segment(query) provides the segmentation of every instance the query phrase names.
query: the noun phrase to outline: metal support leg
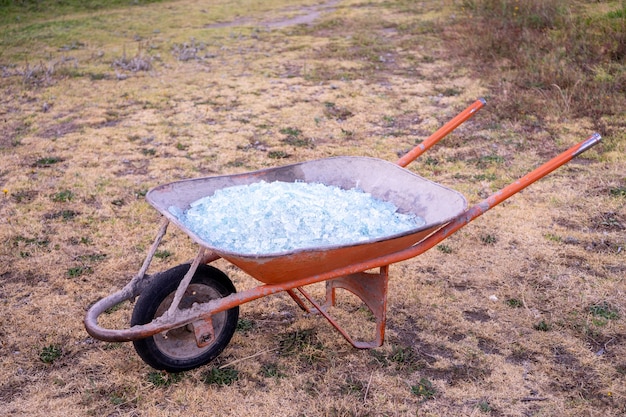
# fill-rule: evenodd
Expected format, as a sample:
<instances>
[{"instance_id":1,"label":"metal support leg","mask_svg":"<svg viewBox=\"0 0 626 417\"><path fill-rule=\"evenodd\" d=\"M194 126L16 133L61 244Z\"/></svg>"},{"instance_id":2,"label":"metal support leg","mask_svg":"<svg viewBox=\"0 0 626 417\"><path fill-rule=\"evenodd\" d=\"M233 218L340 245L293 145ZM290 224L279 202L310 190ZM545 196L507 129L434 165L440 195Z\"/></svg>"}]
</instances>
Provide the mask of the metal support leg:
<instances>
[{"instance_id":1,"label":"metal support leg","mask_svg":"<svg viewBox=\"0 0 626 417\"><path fill-rule=\"evenodd\" d=\"M196 257L192 263L188 271L180 283L177 289L173 300L167 312L166 311L167 316L172 317L176 312L178 308L180 302L186 290L198 267L204 257L205 249L201 246Z\"/></svg>"},{"instance_id":2,"label":"metal support leg","mask_svg":"<svg viewBox=\"0 0 626 417\"><path fill-rule=\"evenodd\" d=\"M309 294L299 287L297 289L315 308L317 312L324 316L344 337L347 341L357 348L364 349L378 347L382 345L384 341L384 335L386 323L386 306L388 282L388 266L382 266L379 273L370 273L362 272L349 275L326 281L326 299L324 305L319 305ZM353 340L328 312L328 308L335 305L337 288L341 288L351 292L362 300L370 310L376 319L376 330L375 339L369 342ZM302 308L303 302L292 294L290 294Z\"/></svg>"}]
</instances>

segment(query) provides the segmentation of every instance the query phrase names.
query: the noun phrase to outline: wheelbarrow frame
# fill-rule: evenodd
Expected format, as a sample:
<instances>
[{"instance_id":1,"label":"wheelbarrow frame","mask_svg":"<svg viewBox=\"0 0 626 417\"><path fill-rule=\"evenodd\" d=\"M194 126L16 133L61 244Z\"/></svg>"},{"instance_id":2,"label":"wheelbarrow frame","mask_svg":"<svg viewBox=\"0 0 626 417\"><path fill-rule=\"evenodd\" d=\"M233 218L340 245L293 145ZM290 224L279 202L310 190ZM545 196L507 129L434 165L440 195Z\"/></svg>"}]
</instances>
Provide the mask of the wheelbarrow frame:
<instances>
[{"instance_id":1,"label":"wheelbarrow frame","mask_svg":"<svg viewBox=\"0 0 626 417\"><path fill-rule=\"evenodd\" d=\"M218 254L201 245L189 269L177 289L173 300L167 312L149 323L124 329L108 329L98 325L98 317L113 306L139 296L151 283L155 276L145 274L167 230L170 220L164 217L156 237L138 273L123 289L96 302L87 312L84 321L87 332L97 339L112 342L123 342L141 339L191 324L194 330L197 345L201 347L211 343L213 339L211 316L257 299L286 291L303 310L323 315L355 348L371 348L383 345L385 332L389 273L389 265L415 257L425 252L489 210L598 143L601 139L600 135L595 133L511 184L463 212L445 224L437 227L431 234L412 246L394 252L323 272L283 282L267 283L182 310L178 306L199 265L208 264L222 257ZM372 341L354 340L328 312L330 307L335 305L337 288L348 290L364 302L376 319L375 335ZM404 167L469 118L485 105L485 100L479 99L396 162L399 166ZM326 282L326 296L323 305L316 301L303 287L320 282Z\"/></svg>"}]
</instances>

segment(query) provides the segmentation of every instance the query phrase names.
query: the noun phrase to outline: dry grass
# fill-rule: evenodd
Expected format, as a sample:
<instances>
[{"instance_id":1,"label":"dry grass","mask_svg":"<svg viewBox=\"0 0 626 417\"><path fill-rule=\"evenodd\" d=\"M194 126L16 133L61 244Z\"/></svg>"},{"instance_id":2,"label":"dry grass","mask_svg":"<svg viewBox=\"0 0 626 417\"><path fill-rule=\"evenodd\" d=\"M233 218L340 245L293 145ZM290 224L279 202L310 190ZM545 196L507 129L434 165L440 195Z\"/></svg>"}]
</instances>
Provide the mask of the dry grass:
<instances>
[{"instance_id":1,"label":"dry grass","mask_svg":"<svg viewBox=\"0 0 626 417\"><path fill-rule=\"evenodd\" d=\"M546 118L570 119L589 118L597 131L605 135L624 128L623 120L620 116L626 103L626 73L623 68L626 57L626 5L623 1L601 2L572 2L560 0L538 1L490 0L476 1L468 0L461 3L465 18L453 27L451 39L457 37L458 51L465 56L469 56L491 80L498 105L497 114L504 119L526 119L529 112L536 117L535 124L542 124ZM536 115L531 109L549 102L547 111Z\"/></svg>"},{"instance_id":2,"label":"dry grass","mask_svg":"<svg viewBox=\"0 0 626 417\"><path fill-rule=\"evenodd\" d=\"M115 3L105 8L65 8L62 13L37 9L38 2L16 2L1 15L0 189L0 415L59 416L262 415L306 416L622 416L626 411L625 249L626 245L626 192L622 38L623 2L578 3L565 13L565 2L525 2L538 19L513 19L506 28L494 24L515 12L516 2L386 1L343 1L315 9L322 15L310 25L284 26L277 24L315 1L201 2L178 1ZM240 327L225 353L207 367L177 375L162 374L144 365L129 345L92 340L81 323L89 304L123 286L138 269L157 230L158 214L142 200L147 188L173 180L204 175L227 174L334 155L367 155L393 161L480 95L490 102L479 114L409 167L413 171L462 192L474 203L601 127L605 142L488 213L424 255L391 267L386 345L370 351L354 350L320 318L304 316L288 296L277 295L242 306ZM567 85L547 73L529 88L515 67L554 58L550 50L495 56L486 53L516 34L530 40L517 51L529 52L531 45L583 34L581 27L566 33L563 25L593 21L586 55L564 48L560 64L540 68L563 69L575 74ZM192 258L196 248L183 233L171 230L152 269L163 270ZM492 19L494 32L459 44L470 19ZM355 330L371 325L354 299L347 296L343 316ZM257 283L226 262L217 262L241 290ZM125 304L104 318L107 325L127 327L132 305ZM578 94L593 95L595 103L586 114ZM597 95L603 88L612 93L609 99ZM599 36L617 42L598 45ZM481 50L487 61L475 61Z\"/></svg>"}]
</instances>

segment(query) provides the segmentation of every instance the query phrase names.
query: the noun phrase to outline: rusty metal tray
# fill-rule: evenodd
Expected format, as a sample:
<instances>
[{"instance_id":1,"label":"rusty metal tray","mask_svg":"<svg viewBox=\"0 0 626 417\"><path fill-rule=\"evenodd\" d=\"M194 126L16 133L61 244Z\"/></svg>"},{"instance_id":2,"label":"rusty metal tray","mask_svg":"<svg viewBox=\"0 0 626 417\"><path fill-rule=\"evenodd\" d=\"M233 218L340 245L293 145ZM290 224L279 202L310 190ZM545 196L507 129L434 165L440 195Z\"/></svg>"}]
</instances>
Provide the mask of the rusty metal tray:
<instances>
[{"instance_id":1,"label":"rusty metal tray","mask_svg":"<svg viewBox=\"0 0 626 417\"><path fill-rule=\"evenodd\" d=\"M467 209L467 202L460 193L428 180L388 161L366 157L332 157L246 173L184 180L158 186L148 192L146 198L149 203L198 243L239 267L255 278L265 283L278 283L328 271L368 259L396 252L418 242ZM292 182L299 181L332 185L345 189L358 188L381 200L393 203L401 213L410 213L421 217L426 220L426 225L401 233L350 245L327 246L277 253L253 255L231 252L207 243L169 211L173 207L181 211L187 210L192 202L212 194L220 188L253 183L261 181L272 182L277 181Z\"/></svg>"}]
</instances>

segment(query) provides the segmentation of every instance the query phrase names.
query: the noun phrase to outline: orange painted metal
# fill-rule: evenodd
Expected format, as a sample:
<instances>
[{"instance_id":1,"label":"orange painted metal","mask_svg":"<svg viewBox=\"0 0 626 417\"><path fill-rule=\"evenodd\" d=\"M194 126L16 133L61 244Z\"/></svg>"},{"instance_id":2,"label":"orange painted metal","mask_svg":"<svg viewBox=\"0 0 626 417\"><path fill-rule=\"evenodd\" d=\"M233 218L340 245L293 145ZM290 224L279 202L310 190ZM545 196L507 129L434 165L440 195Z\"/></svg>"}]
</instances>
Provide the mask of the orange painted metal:
<instances>
[{"instance_id":1,"label":"orange painted metal","mask_svg":"<svg viewBox=\"0 0 626 417\"><path fill-rule=\"evenodd\" d=\"M386 323L387 297L389 274L389 265L380 266L378 273L370 272L361 272L348 275L326 281L326 302L321 308L320 312L353 346L360 349L377 347L383 345ZM373 341L357 341L352 339L348 334L327 312L330 307L335 305L336 299L336 289L340 288L347 290L358 296L365 304L376 319L376 328L374 333L375 337Z\"/></svg>"},{"instance_id":2,"label":"orange painted metal","mask_svg":"<svg viewBox=\"0 0 626 417\"><path fill-rule=\"evenodd\" d=\"M377 347L383 345L386 322L386 313L389 272L389 265L379 267L379 272L360 272L326 280L326 296L324 304L318 303L302 286L295 289L315 308L309 308L305 302L291 289L285 290L303 310L309 313L322 315L354 347L362 349ZM365 304L376 319L376 326L373 340L369 341L357 340L350 336L330 314L328 310L336 304L336 289L344 289L354 294Z\"/></svg>"},{"instance_id":3,"label":"orange painted metal","mask_svg":"<svg viewBox=\"0 0 626 417\"><path fill-rule=\"evenodd\" d=\"M402 167L406 166L455 129L461 124L470 118L487 103L483 98L477 100L455 117L445 124L428 138L414 148L398 160L396 164Z\"/></svg>"}]
</instances>

